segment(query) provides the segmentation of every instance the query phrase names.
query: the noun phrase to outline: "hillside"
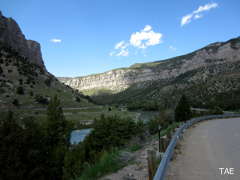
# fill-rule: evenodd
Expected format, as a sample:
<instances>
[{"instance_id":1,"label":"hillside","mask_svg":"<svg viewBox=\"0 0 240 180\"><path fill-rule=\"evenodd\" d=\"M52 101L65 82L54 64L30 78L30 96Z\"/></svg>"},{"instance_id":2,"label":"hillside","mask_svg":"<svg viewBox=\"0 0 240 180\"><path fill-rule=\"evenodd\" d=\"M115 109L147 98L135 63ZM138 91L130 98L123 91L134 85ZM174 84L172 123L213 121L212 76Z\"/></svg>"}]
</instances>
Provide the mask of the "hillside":
<instances>
[{"instance_id":1,"label":"hillside","mask_svg":"<svg viewBox=\"0 0 240 180\"><path fill-rule=\"evenodd\" d=\"M85 96L68 87L60 82L50 73L46 69L41 53L40 44L35 41L26 39L18 25L13 19L4 17L0 11L0 108L4 109L12 107L42 107L47 104L51 96L58 95L61 99L63 106L73 107L78 106L83 106L91 104Z\"/></svg>"},{"instance_id":2,"label":"hillside","mask_svg":"<svg viewBox=\"0 0 240 180\"><path fill-rule=\"evenodd\" d=\"M179 97L184 93L189 97L193 106L200 107L220 106L225 109L233 109L239 107L240 97L240 67L240 38L236 38L225 42L220 42L214 43L188 54L165 60L148 63L135 64L128 68L113 70L100 74L83 77L69 78L58 78L64 83L87 94L92 95L95 100L100 103L127 103L142 104L148 101L154 101L163 106L174 106Z\"/></svg>"}]
</instances>

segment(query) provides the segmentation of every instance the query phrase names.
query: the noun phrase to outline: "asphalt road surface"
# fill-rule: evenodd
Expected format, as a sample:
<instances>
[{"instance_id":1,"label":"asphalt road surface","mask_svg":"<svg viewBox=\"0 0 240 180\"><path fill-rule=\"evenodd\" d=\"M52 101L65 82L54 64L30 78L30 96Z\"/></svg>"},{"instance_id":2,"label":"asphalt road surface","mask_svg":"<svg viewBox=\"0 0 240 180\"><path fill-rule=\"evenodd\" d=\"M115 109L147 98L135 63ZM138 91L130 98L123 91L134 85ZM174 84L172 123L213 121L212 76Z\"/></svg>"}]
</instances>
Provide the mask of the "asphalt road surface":
<instances>
[{"instance_id":1,"label":"asphalt road surface","mask_svg":"<svg viewBox=\"0 0 240 180\"><path fill-rule=\"evenodd\" d=\"M232 118L230 119L221 119L205 121L200 123L189 129L184 133L184 137L180 144L180 153L176 153L176 158L170 164L168 168L167 173L166 180L240 180L240 118ZM229 168L220 170L219 168Z\"/></svg>"}]
</instances>

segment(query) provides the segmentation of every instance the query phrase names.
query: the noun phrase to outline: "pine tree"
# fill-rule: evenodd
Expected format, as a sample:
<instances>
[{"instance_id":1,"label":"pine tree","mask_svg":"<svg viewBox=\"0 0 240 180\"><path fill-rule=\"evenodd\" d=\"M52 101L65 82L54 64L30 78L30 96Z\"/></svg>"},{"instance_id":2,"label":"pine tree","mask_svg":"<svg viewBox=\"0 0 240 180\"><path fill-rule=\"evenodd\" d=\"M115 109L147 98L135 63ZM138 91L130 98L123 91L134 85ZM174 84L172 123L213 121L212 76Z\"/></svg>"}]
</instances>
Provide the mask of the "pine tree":
<instances>
[{"instance_id":1,"label":"pine tree","mask_svg":"<svg viewBox=\"0 0 240 180\"><path fill-rule=\"evenodd\" d=\"M63 174L64 157L68 149L69 145L69 135L70 135L67 121L66 121L60 104L60 100L56 96L50 100L47 111L47 126L46 131L47 129L47 135L49 158L49 165L53 168L51 169L51 173L55 178L56 179L61 179Z\"/></svg>"},{"instance_id":2,"label":"pine tree","mask_svg":"<svg viewBox=\"0 0 240 180\"><path fill-rule=\"evenodd\" d=\"M175 110L175 121L180 122L188 120L191 118L191 111L189 103L185 95L183 95L179 101L179 102Z\"/></svg>"}]
</instances>

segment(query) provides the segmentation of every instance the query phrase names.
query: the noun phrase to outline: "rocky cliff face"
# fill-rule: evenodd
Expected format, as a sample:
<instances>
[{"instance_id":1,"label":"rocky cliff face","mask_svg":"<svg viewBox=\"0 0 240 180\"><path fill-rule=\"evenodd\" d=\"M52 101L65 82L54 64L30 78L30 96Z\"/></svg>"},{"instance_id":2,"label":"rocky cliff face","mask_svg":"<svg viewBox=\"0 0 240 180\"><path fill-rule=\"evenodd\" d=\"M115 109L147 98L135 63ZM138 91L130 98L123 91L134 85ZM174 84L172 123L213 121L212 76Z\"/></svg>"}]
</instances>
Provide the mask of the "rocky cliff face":
<instances>
[{"instance_id":1,"label":"rocky cliff face","mask_svg":"<svg viewBox=\"0 0 240 180\"><path fill-rule=\"evenodd\" d=\"M31 40L26 40L26 39L20 28L16 22L16 21L11 18L7 18L3 16L1 12L0 13L0 43L5 45L6 46L10 47L15 50L22 56L26 58L31 62L38 65L43 68L46 69L42 58L40 45L38 42Z\"/></svg>"},{"instance_id":2,"label":"rocky cliff face","mask_svg":"<svg viewBox=\"0 0 240 180\"><path fill-rule=\"evenodd\" d=\"M18 25L13 19L4 17L0 12L0 111L21 106L26 107L42 107L47 105L50 98L56 95L58 95L61 99L62 106L71 107L88 106L92 104L90 98L79 93L61 83L61 82L50 73L46 71L42 57L39 43L31 40L26 40L21 30Z\"/></svg>"},{"instance_id":3,"label":"rocky cliff face","mask_svg":"<svg viewBox=\"0 0 240 180\"><path fill-rule=\"evenodd\" d=\"M240 38L236 38L223 43L217 43L211 44L201 49L189 54L166 60L149 63L136 64L128 68L119 69L113 70L100 74L92 75L83 77L69 78L59 78L59 80L73 88L77 89L81 91L95 89L106 89L118 92L128 88L129 87L134 84L141 82L160 80L165 80L175 78L182 74L196 69L213 65L217 65L227 63L233 63L240 60Z\"/></svg>"}]
</instances>

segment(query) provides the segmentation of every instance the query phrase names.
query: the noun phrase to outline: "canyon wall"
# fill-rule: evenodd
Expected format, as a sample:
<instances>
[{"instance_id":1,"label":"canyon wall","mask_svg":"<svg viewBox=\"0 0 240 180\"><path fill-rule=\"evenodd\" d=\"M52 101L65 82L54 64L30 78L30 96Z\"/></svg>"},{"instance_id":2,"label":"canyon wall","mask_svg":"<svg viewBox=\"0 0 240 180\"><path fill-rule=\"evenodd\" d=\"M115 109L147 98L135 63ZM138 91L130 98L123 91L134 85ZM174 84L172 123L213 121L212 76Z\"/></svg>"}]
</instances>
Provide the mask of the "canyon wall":
<instances>
[{"instance_id":1,"label":"canyon wall","mask_svg":"<svg viewBox=\"0 0 240 180\"><path fill-rule=\"evenodd\" d=\"M40 66L46 70L42 57L40 44L38 42L31 40L26 40L26 39L19 26L14 19L4 17L0 11L0 43L5 46L9 47L15 50L22 56L26 58L31 62Z\"/></svg>"},{"instance_id":2,"label":"canyon wall","mask_svg":"<svg viewBox=\"0 0 240 180\"><path fill-rule=\"evenodd\" d=\"M67 85L71 87L80 91L95 89L104 89L111 90L115 92L118 92L127 88L132 84L142 82L163 79L167 79L174 78L186 72L210 65L217 64L229 63L233 62L240 61L240 38L237 38L221 43L214 43L207 46L192 53L185 55L173 58L166 60L149 63L136 64L128 68L117 69L98 74L81 77L69 78L62 77L58 79Z\"/></svg>"}]
</instances>

